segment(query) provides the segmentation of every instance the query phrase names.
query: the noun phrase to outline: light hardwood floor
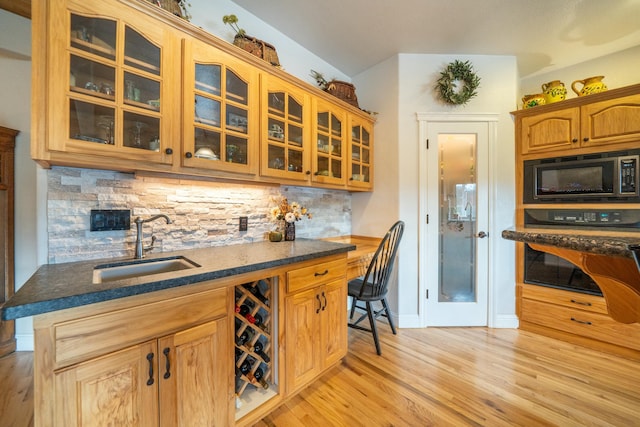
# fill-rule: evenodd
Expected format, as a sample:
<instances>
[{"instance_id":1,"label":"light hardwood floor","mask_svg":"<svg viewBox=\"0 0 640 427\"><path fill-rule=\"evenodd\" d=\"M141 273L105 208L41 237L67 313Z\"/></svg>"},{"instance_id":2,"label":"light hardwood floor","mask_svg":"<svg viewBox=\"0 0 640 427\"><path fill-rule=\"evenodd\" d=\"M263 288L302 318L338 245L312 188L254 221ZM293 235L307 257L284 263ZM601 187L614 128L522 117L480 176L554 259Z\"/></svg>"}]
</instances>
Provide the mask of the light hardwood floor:
<instances>
[{"instance_id":1,"label":"light hardwood floor","mask_svg":"<svg viewBox=\"0 0 640 427\"><path fill-rule=\"evenodd\" d=\"M395 337L381 321L382 356L376 356L371 336L361 331L349 330L349 353L342 363L256 425L281 427L304 426L617 426L640 426L640 363L522 331L505 329L463 328L401 329ZM16 353L0 360L0 426L32 426L33 391L32 386L31 353Z\"/></svg>"}]
</instances>

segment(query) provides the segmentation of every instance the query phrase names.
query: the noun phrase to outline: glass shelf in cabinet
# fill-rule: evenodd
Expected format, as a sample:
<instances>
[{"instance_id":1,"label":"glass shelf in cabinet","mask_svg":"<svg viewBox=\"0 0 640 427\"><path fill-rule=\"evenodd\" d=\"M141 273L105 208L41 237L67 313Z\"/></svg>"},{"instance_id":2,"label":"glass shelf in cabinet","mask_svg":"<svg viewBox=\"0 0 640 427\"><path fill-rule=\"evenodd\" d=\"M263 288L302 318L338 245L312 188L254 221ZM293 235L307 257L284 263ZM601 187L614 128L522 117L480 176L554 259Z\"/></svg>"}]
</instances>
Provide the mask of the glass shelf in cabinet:
<instances>
[{"instance_id":1,"label":"glass shelf in cabinet","mask_svg":"<svg viewBox=\"0 0 640 427\"><path fill-rule=\"evenodd\" d=\"M125 26L125 44L124 59L126 65L143 70L156 75L160 75L160 63L161 52L159 47L152 43L139 33L128 26Z\"/></svg>"},{"instance_id":2,"label":"glass shelf in cabinet","mask_svg":"<svg viewBox=\"0 0 640 427\"><path fill-rule=\"evenodd\" d=\"M226 135L225 156L225 160L230 163L233 163L247 165L248 163L247 149L248 143L246 139L241 138L230 135Z\"/></svg>"},{"instance_id":3,"label":"glass shelf in cabinet","mask_svg":"<svg viewBox=\"0 0 640 427\"><path fill-rule=\"evenodd\" d=\"M195 89L211 95L220 96L221 94L221 67L218 65L201 64L197 63L195 65Z\"/></svg>"},{"instance_id":4,"label":"glass shelf in cabinet","mask_svg":"<svg viewBox=\"0 0 640 427\"><path fill-rule=\"evenodd\" d=\"M216 127L220 127L220 118L221 105L220 101L215 100L198 95L195 95L195 122L204 124Z\"/></svg>"},{"instance_id":5,"label":"glass shelf in cabinet","mask_svg":"<svg viewBox=\"0 0 640 427\"><path fill-rule=\"evenodd\" d=\"M70 108L69 123L69 138L81 141L104 144L114 144L114 136L115 110L116 109L78 100L71 99L69 104Z\"/></svg>"},{"instance_id":6,"label":"glass shelf in cabinet","mask_svg":"<svg viewBox=\"0 0 640 427\"><path fill-rule=\"evenodd\" d=\"M115 60L116 32L116 22L108 19L86 17L75 14L71 14L70 27L70 43L71 47L77 49L111 60Z\"/></svg>"},{"instance_id":7,"label":"glass shelf in cabinet","mask_svg":"<svg viewBox=\"0 0 640 427\"><path fill-rule=\"evenodd\" d=\"M158 118L125 111L123 117L124 124L123 141L123 146L133 148L154 151L159 150L160 119Z\"/></svg>"},{"instance_id":8,"label":"glass shelf in cabinet","mask_svg":"<svg viewBox=\"0 0 640 427\"><path fill-rule=\"evenodd\" d=\"M196 158L200 158L208 160L219 160L219 155L221 151L221 137L220 132L214 132L199 127L195 127L194 132L194 155Z\"/></svg>"},{"instance_id":9,"label":"glass shelf in cabinet","mask_svg":"<svg viewBox=\"0 0 640 427\"><path fill-rule=\"evenodd\" d=\"M277 115L283 117L285 112L285 101L284 103L285 95L283 92L269 92L268 97L268 107L269 113Z\"/></svg>"},{"instance_id":10,"label":"glass shelf in cabinet","mask_svg":"<svg viewBox=\"0 0 640 427\"><path fill-rule=\"evenodd\" d=\"M123 96L125 103L139 107L156 111L160 111L160 82L129 72L125 72L124 77Z\"/></svg>"},{"instance_id":11,"label":"glass shelf in cabinet","mask_svg":"<svg viewBox=\"0 0 640 427\"><path fill-rule=\"evenodd\" d=\"M246 105L248 104L248 84L239 77L231 70L227 70L226 81L226 95L227 99Z\"/></svg>"},{"instance_id":12,"label":"glass shelf in cabinet","mask_svg":"<svg viewBox=\"0 0 640 427\"><path fill-rule=\"evenodd\" d=\"M227 114L226 129L246 134L248 126L247 111L227 104Z\"/></svg>"}]
</instances>

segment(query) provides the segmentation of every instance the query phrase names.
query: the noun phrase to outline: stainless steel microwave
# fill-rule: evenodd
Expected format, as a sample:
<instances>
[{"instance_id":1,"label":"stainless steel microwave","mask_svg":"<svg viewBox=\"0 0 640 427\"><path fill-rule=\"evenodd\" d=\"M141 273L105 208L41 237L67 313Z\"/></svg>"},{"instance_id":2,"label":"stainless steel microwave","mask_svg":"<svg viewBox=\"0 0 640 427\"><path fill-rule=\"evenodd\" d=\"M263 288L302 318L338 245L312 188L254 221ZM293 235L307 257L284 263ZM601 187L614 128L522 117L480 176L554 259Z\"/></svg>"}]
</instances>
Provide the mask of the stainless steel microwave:
<instances>
[{"instance_id":1,"label":"stainless steel microwave","mask_svg":"<svg viewBox=\"0 0 640 427\"><path fill-rule=\"evenodd\" d=\"M529 203L640 203L639 190L639 177L638 168L640 150L630 150L623 152L587 154L584 155L532 160L524 162L524 174L523 203Z\"/></svg>"}]
</instances>

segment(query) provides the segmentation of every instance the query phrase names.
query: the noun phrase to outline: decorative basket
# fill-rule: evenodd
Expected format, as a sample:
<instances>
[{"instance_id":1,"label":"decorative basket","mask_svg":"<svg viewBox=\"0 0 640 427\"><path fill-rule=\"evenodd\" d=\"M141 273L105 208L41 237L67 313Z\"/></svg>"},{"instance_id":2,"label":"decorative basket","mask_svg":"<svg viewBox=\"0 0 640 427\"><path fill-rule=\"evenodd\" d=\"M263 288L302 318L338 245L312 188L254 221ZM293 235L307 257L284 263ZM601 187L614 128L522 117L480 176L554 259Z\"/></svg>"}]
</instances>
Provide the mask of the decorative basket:
<instances>
[{"instance_id":1,"label":"decorative basket","mask_svg":"<svg viewBox=\"0 0 640 427\"><path fill-rule=\"evenodd\" d=\"M171 13L179 17L184 18L180 4L181 0L148 0L149 2L154 4Z\"/></svg>"},{"instance_id":2,"label":"decorative basket","mask_svg":"<svg viewBox=\"0 0 640 427\"><path fill-rule=\"evenodd\" d=\"M327 84L326 91L330 94L358 108L359 108L357 97L355 93L355 86L350 83L336 80L332 80Z\"/></svg>"},{"instance_id":3,"label":"decorative basket","mask_svg":"<svg viewBox=\"0 0 640 427\"><path fill-rule=\"evenodd\" d=\"M270 44L251 36L237 34L234 38L233 44L250 53L266 61L275 66L280 66L279 59L275 47Z\"/></svg>"}]
</instances>

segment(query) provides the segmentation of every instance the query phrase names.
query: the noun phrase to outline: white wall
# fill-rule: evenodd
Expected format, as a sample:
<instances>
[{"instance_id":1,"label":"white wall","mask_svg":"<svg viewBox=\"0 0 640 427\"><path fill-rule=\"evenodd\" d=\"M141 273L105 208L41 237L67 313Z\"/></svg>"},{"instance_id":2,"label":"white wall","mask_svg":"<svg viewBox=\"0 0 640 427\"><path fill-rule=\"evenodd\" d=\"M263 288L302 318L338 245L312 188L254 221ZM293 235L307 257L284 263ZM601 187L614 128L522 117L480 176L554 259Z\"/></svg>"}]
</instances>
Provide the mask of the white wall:
<instances>
[{"instance_id":1,"label":"white wall","mask_svg":"<svg viewBox=\"0 0 640 427\"><path fill-rule=\"evenodd\" d=\"M390 59L355 77L353 81L362 93L367 109L383 112L375 128L376 158L375 191L369 195L353 195L353 233L380 235L397 218L405 220L406 228L399 254L398 281L392 284L390 292L397 295L397 304L390 298L391 309L398 314L401 326L415 325L418 314L418 265L420 255L418 251L419 210L418 129L415 113L454 112L467 113L499 113L497 147L492 154L501 167L493 172L495 198L492 202L493 229L489 230L492 241L493 262L500 262L500 274L495 276L491 286L497 296L494 318L489 323L499 327L501 317L512 319L515 312L514 245L500 237L501 230L514 226L514 133L513 122L509 112L516 108L518 80L515 57L506 56L464 56L400 54L396 59ZM477 96L464 106L454 107L442 103L436 97L433 88L442 68L455 59L470 60L482 80ZM365 221L361 227L359 220Z\"/></svg>"},{"instance_id":2,"label":"white wall","mask_svg":"<svg viewBox=\"0 0 640 427\"><path fill-rule=\"evenodd\" d=\"M334 78L345 81L350 81L350 78L328 63L269 25L236 4L228 0L205 1L201 0L190 0L190 10L192 17L191 22L212 34L232 43L235 33L230 27L222 22L223 15L235 14L238 19L238 25L245 30L248 35L258 38L273 45L276 49L282 69L292 75L311 84L316 85L315 81L310 75L312 69L322 73L327 80Z\"/></svg>"},{"instance_id":3,"label":"white wall","mask_svg":"<svg viewBox=\"0 0 640 427\"><path fill-rule=\"evenodd\" d=\"M30 108L31 96L30 87L31 63L30 59L31 47L30 21L15 14L0 10L0 26L3 35L0 39L0 91L3 101L0 105L0 125L21 131L16 138L15 169L15 286L19 289L35 271L40 263L37 257L39 250L37 244L38 222L36 211L38 206L37 193L38 168L30 157ZM33 345L31 337L33 333L31 318L16 320L16 333L18 350L30 350Z\"/></svg>"},{"instance_id":4,"label":"white wall","mask_svg":"<svg viewBox=\"0 0 640 427\"><path fill-rule=\"evenodd\" d=\"M617 88L640 83L640 45L632 48L596 59L576 64L559 70L522 79L518 105L521 109L521 98L526 94L542 93L541 85L554 80L561 80L567 89L567 99L578 97L571 89L572 82L594 76L605 76L603 80L609 89ZM578 90L583 85L577 85Z\"/></svg>"}]
</instances>

